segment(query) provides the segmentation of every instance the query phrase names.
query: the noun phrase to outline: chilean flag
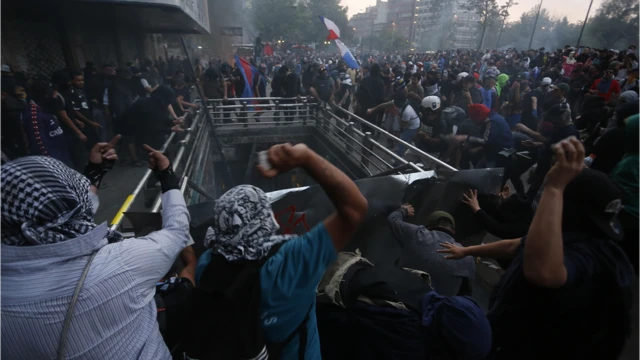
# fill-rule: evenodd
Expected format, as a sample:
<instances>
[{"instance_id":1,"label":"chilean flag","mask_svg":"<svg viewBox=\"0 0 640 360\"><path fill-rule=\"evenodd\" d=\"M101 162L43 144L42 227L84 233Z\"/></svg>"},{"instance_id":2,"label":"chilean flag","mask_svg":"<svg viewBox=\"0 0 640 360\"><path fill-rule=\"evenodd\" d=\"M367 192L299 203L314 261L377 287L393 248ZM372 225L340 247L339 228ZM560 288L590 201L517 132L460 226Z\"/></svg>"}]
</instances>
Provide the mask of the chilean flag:
<instances>
[{"instance_id":1,"label":"chilean flag","mask_svg":"<svg viewBox=\"0 0 640 360\"><path fill-rule=\"evenodd\" d=\"M237 55L235 55L235 60L243 76L245 83L244 91L241 96L243 98L250 98L254 97L253 88L254 78L259 75L258 70L245 60L241 58Z\"/></svg>"},{"instance_id":2,"label":"chilean flag","mask_svg":"<svg viewBox=\"0 0 640 360\"><path fill-rule=\"evenodd\" d=\"M340 31L338 27L334 22L319 15L320 20L322 21L327 28L329 32L329 35L327 36L327 40L335 40L340 38Z\"/></svg>"},{"instance_id":3,"label":"chilean flag","mask_svg":"<svg viewBox=\"0 0 640 360\"><path fill-rule=\"evenodd\" d=\"M335 42L340 51L343 58L348 67L352 69L359 69L360 67L356 60L350 52L348 48L338 39L336 39Z\"/></svg>"}]
</instances>

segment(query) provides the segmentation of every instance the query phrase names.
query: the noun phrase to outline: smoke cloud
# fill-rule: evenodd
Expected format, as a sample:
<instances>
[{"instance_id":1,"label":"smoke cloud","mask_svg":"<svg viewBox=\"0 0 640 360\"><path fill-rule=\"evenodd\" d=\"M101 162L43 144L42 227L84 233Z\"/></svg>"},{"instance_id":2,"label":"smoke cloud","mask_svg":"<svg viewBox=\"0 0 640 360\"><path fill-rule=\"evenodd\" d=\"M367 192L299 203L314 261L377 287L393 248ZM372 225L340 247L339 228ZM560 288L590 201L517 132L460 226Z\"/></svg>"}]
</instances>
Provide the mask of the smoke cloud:
<instances>
[{"instance_id":1,"label":"smoke cloud","mask_svg":"<svg viewBox=\"0 0 640 360\"><path fill-rule=\"evenodd\" d=\"M252 43L258 32L253 22L250 9L245 8L246 1L212 0L207 0L208 4L210 28L211 34L204 36L200 39L207 48L218 57L229 58L233 51L232 44L246 43ZM220 36L220 27L243 27L243 38L238 37Z\"/></svg>"}]
</instances>

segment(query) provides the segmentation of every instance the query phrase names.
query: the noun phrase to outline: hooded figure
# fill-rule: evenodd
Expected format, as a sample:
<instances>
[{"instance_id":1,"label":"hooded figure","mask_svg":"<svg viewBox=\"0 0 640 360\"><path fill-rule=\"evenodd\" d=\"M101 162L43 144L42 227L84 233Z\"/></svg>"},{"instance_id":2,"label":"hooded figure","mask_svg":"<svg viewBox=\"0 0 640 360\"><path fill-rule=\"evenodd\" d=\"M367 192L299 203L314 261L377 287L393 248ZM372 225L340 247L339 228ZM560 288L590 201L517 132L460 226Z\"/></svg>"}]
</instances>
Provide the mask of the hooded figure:
<instances>
[{"instance_id":1,"label":"hooded figure","mask_svg":"<svg viewBox=\"0 0 640 360\"><path fill-rule=\"evenodd\" d=\"M291 236L276 235L279 226L275 219L268 197L261 189L251 185L239 185L229 190L216 201L214 211L217 215L213 226L208 229L205 240L205 246L211 248L214 253L224 256L228 261L243 260L258 260L266 256L273 246L288 240Z\"/></svg>"},{"instance_id":2,"label":"hooded figure","mask_svg":"<svg viewBox=\"0 0 640 360\"><path fill-rule=\"evenodd\" d=\"M619 104L626 103L630 103L636 101L638 101L639 97L638 93L634 91L630 90L626 91L624 91L619 97L618 102Z\"/></svg>"},{"instance_id":3,"label":"hooded figure","mask_svg":"<svg viewBox=\"0 0 640 360\"><path fill-rule=\"evenodd\" d=\"M505 87L509 79L509 76L506 74L501 74L497 76L496 81L496 86L495 86L498 97L500 97L502 89Z\"/></svg>"},{"instance_id":4,"label":"hooded figure","mask_svg":"<svg viewBox=\"0 0 640 360\"><path fill-rule=\"evenodd\" d=\"M97 225L93 223L94 208L97 208L97 196L89 191L90 185L88 178L69 168L61 162L52 158L41 156L31 156L8 163L2 166L2 244L16 246L44 245L62 242L84 234L94 229ZM115 236L115 232L108 235Z\"/></svg>"},{"instance_id":5,"label":"hooded figure","mask_svg":"<svg viewBox=\"0 0 640 360\"><path fill-rule=\"evenodd\" d=\"M527 277L525 267L529 257L526 243L530 239L523 237L514 251L511 263L492 294L488 314L493 334L493 346L497 359L540 359L546 356L559 359L573 358L590 359L615 359L619 357L631 330L632 285L635 280L631 264L616 242L622 239L623 232L618 218L622 195L607 174L587 168L581 171L566 187L562 195L562 208L560 237L567 277L562 286L552 288L534 284ZM543 188L537 198L542 199ZM540 203L535 199L534 207Z\"/></svg>"}]
</instances>

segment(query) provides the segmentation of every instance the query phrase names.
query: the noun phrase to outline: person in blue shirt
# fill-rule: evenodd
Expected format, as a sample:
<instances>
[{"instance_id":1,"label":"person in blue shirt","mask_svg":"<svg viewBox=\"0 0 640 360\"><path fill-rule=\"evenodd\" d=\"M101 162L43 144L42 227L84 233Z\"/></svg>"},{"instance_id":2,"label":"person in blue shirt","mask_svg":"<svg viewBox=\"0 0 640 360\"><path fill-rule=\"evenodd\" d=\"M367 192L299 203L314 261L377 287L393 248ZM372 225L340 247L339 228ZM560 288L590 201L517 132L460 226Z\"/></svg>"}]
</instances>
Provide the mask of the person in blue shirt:
<instances>
[{"instance_id":1,"label":"person in blue shirt","mask_svg":"<svg viewBox=\"0 0 640 360\"><path fill-rule=\"evenodd\" d=\"M276 235L279 226L275 218L267 195L260 189L250 185L240 185L231 189L217 200L215 206L216 222L208 231L205 243L210 249L201 256L196 273L196 283L200 281L204 270L214 255L220 255L230 262L239 260L254 261L269 257L261 267L259 278L261 295L259 309L261 327L268 343L282 344L306 321L307 342L304 359L321 359L320 346L315 311L316 289L327 267L336 260L337 252L344 248L367 213L368 203L353 181L333 165L303 144L280 144L268 149L268 165L257 166L263 176L271 178L295 168L301 167L321 186L335 207L336 211L304 235L298 236ZM299 354L300 335L295 335L281 350L279 359L297 359ZM270 253L275 246L280 246L274 254Z\"/></svg>"}]
</instances>

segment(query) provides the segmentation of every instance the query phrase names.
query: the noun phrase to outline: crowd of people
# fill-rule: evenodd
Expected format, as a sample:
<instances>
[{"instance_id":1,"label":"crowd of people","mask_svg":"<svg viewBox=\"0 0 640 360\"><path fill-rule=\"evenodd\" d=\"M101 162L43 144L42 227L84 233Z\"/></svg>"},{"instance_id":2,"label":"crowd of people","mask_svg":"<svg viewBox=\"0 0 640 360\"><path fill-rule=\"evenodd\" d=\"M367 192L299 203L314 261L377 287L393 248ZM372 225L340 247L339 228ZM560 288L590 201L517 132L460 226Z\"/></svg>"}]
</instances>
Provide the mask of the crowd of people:
<instances>
[{"instance_id":1,"label":"crowd of people","mask_svg":"<svg viewBox=\"0 0 640 360\"><path fill-rule=\"evenodd\" d=\"M3 159L10 160L29 155L39 155L50 156L77 170L83 170L90 149L98 142L105 141L116 134L121 134L123 139L118 146L125 148L123 162L128 165L145 166L138 158L143 152L142 144L146 143L161 148L167 133L183 131L185 113L198 106L191 101L191 94L195 77L186 74L181 60L171 58L168 67L161 58L155 64L147 59L141 66L137 61L117 68L110 64L104 64L100 70L93 62L87 62L83 70L60 69L50 76L13 71L9 65L2 65L2 147ZM164 118L171 121L157 121Z\"/></svg>"},{"instance_id":2,"label":"crowd of people","mask_svg":"<svg viewBox=\"0 0 640 360\"><path fill-rule=\"evenodd\" d=\"M202 240L208 249L198 257L194 254L189 212L168 158L158 151L168 133L181 130L183 112L198 106L191 101L189 88L199 86L204 97L232 104L247 85L238 66L219 61L195 65L186 76L175 58L170 78L162 62L99 70L90 62L81 72L57 71L51 79L39 75L28 79L2 66L2 195L2 354L8 358L269 359L618 359L632 331L632 286L638 275L639 120L637 59L634 46L622 51L567 47L553 51L537 50L449 51L427 54L356 54L361 69L349 69L338 55L308 54L248 58L259 72L252 85L254 97L310 98L313 103L327 104L341 117L348 111L460 169L504 167L504 179L500 195L483 197L473 188L463 194L460 206L472 212L475 220L500 241L464 247L455 239L457 223L451 214L438 210L421 220L409 202L385 213L392 235L404 249L394 266L375 265L359 252L343 252L371 212L368 201L352 179L304 144L271 146L257 170L267 179L300 167L317 182L336 210L303 235L281 235L267 193L249 184L232 187L211 205L212 220ZM123 152L134 165L144 153L162 191L162 226L130 239L94 221L100 184ZM485 312L474 298L473 283L477 257L496 259L504 271ZM398 157L413 157L402 144L390 144ZM184 265L179 272L174 265L178 257ZM221 120L233 122L231 110Z\"/></svg>"}]
</instances>

